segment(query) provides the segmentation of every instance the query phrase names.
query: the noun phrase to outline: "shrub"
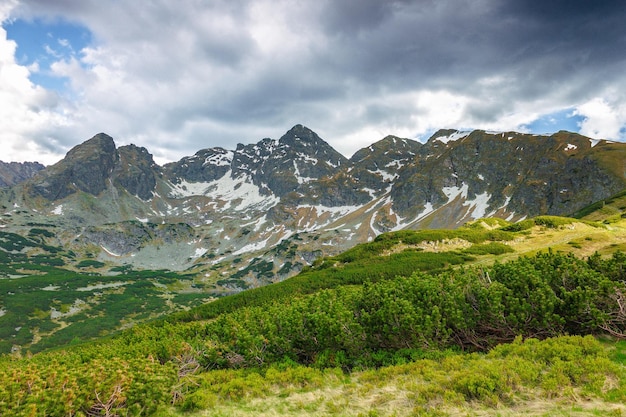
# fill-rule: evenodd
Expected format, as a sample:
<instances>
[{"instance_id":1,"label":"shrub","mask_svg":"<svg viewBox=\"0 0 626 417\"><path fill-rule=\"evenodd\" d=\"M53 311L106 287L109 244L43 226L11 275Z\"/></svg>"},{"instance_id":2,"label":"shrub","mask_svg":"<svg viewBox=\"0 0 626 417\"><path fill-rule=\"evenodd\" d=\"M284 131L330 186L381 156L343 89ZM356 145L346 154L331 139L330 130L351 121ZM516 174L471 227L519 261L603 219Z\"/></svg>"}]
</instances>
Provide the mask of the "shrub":
<instances>
[{"instance_id":1,"label":"shrub","mask_svg":"<svg viewBox=\"0 0 626 417\"><path fill-rule=\"evenodd\" d=\"M101 268L105 266L106 265L102 262L94 260L86 259L87 260L83 260L76 264L77 269L78 268L87 268L91 267L96 268Z\"/></svg>"}]
</instances>

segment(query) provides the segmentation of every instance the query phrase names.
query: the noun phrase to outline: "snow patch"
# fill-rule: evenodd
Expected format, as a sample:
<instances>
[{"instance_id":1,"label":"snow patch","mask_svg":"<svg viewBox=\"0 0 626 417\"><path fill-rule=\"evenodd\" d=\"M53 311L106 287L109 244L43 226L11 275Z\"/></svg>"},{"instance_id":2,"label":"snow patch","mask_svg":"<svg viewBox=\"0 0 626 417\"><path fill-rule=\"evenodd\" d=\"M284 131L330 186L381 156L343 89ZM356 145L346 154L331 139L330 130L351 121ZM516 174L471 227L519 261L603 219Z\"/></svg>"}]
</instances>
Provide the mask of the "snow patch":
<instances>
[{"instance_id":1,"label":"snow patch","mask_svg":"<svg viewBox=\"0 0 626 417\"><path fill-rule=\"evenodd\" d=\"M206 158L203 166L209 165L220 166L230 166L232 162L234 155L234 151L225 151L224 153L220 153L214 154Z\"/></svg>"},{"instance_id":2,"label":"snow patch","mask_svg":"<svg viewBox=\"0 0 626 417\"><path fill-rule=\"evenodd\" d=\"M375 174L382 177L384 181L389 182L395 180L397 177L397 175L392 174L384 170L379 169L375 171L369 170L368 170L370 173Z\"/></svg>"},{"instance_id":3,"label":"snow patch","mask_svg":"<svg viewBox=\"0 0 626 417\"><path fill-rule=\"evenodd\" d=\"M260 230L261 226L267 222L267 217L268 216L264 215L255 222L254 223L255 225L253 230L256 232L257 232Z\"/></svg>"},{"instance_id":4,"label":"snow patch","mask_svg":"<svg viewBox=\"0 0 626 417\"><path fill-rule=\"evenodd\" d=\"M257 251L265 248L269 239L269 237L263 241L251 243L247 245L244 246L238 250L232 253L232 255L239 255L244 253Z\"/></svg>"},{"instance_id":5,"label":"snow patch","mask_svg":"<svg viewBox=\"0 0 626 417\"><path fill-rule=\"evenodd\" d=\"M293 161L294 171L294 175L296 178L299 184L303 184L308 183L315 180L315 178L309 177L305 177L301 176L299 169L295 160Z\"/></svg>"},{"instance_id":6,"label":"snow patch","mask_svg":"<svg viewBox=\"0 0 626 417\"><path fill-rule=\"evenodd\" d=\"M397 160L393 160L385 165L386 168L395 168L399 169L403 167L404 165L403 161Z\"/></svg>"},{"instance_id":7,"label":"snow patch","mask_svg":"<svg viewBox=\"0 0 626 417\"><path fill-rule=\"evenodd\" d=\"M56 207L55 208L55 209L50 212L53 214L58 215L62 215L64 214L63 210L63 206L62 204Z\"/></svg>"},{"instance_id":8,"label":"snow patch","mask_svg":"<svg viewBox=\"0 0 626 417\"><path fill-rule=\"evenodd\" d=\"M376 217L374 213L370 218L370 225L369 223L370 228L375 235L377 236L381 234L381 233L375 226L375 219Z\"/></svg>"},{"instance_id":9,"label":"snow patch","mask_svg":"<svg viewBox=\"0 0 626 417\"><path fill-rule=\"evenodd\" d=\"M434 139L443 143L446 144L449 142L455 141L463 138L467 136L472 132L470 131L458 131L446 136L440 136Z\"/></svg>"},{"instance_id":10,"label":"snow patch","mask_svg":"<svg viewBox=\"0 0 626 417\"><path fill-rule=\"evenodd\" d=\"M203 195L212 199L224 201L228 203L224 208L232 208L238 211L246 210L250 208L267 209L278 204L279 200L276 196L272 195L267 196L261 195L259 187L252 183L251 179L245 175L234 178L231 177L232 172L230 169L222 178L209 182L199 182L195 183L184 181L178 184L171 184L172 187L170 196L174 198L182 198L197 195ZM232 204L237 204L234 208Z\"/></svg>"},{"instance_id":11,"label":"snow patch","mask_svg":"<svg viewBox=\"0 0 626 417\"><path fill-rule=\"evenodd\" d=\"M372 199L376 197L376 191L374 189L368 188L363 188L363 191L367 192Z\"/></svg>"},{"instance_id":12,"label":"snow patch","mask_svg":"<svg viewBox=\"0 0 626 417\"><path fill-rule=\"evenodd\" d=\"M297 156L302 160L305 162L310 162L314 165L318 164L318 159L310 156L306 154L302 153L297 153Z\"/></svg>"},{"instance_id":13,"label":"snow patch","mask_svg":"<svg viewBox=\"0 0 626 417\"><path fill-rule=\"evenodd\" d=\"M468 200L462 204L464 206L468 206L472 209L471 216L473 219L477 219L485 217L486 210L488 209L488 203L491 197L486 191L483 193L477 194L474 200Z\"/></svg>"},{"instance_id":14,"label":"snow patch","mask_svg":"<svg viewBox=\"0 0 626 417\"><path fill-rule=\"evenodd\" d=\"M431 202L427 202L424 207L424 210L418 215L418 219L421 219L425 217L434 211L434 208Z\"/></svg>"},{"instance_id":15,"label":"snow patch","mask_svg":"<svg viewBox=\"0 0 626 417\"><path fill-rule=\"evenodd\" d=\"M601 140L597 139L589 139L591 143L591 147L595 147Z\"/></svg>"},{"instance_id":16,"label":"snow patch","mask_svg":"<svg viewBox=\"0 0 626 417\"><path fill-rule=\"evenodd\" d=\"M109 250L105 247L101 245L100 247L109 255L115 257L121 257L121 255L115 253Z\"/></svg>"},{"instance_id":17,"label":"snow patch","mask_svg":"<svg viewBox=\"0 0 626 417\"><path fill-rule=\"evenodd\" d=\"M442 188L442 192L446 195L448 199L448 203L460 196L464 198L467 198L468 192L468 188L469 188L467 184L463 183L462 187L458 187L454 186L450 187L444 187Z\"/></svg>"},{"instance_id":18,"label":"snow patch","mask_svg":"<svg viewBox=\"0 0 626 417\"><path fill-rule=\"evenodd\" d=\"M463 206L468 207L471 211L471 217L474 219L485 217L486 210L488 209L488 202L491 197L486 191L483 193L477 194L473 200L467 200L463 204ZM468 190L469 188L467 184L463 183L462 187L443 187L442 192L448 197L448 201L446 204L451 202L460 196L465 199L468 197Z\"/></svg>"},{"instance_id":19,"label":"snow patch","mask_svg":"<svg viewBox=\"0 0 626 417\"><path fill-rule=\"evenodd\" d=\"M208 182L190 182L183 180L177 184L173 184L169 197L176 198L182 198L194 196L199 195L204 195L211 186L212 183Z\"/></svg>"},{"instance_id":20,"label":"snow patch","mask_svg":"<svg viewBox=\"0 0 626 417\"><path fill-rule=\"evenodd\" d=\"M578 148L576 145L572 144L568 144L565 148L564 151L568 151L575 150Z\"/></svg>"}]
</instances>

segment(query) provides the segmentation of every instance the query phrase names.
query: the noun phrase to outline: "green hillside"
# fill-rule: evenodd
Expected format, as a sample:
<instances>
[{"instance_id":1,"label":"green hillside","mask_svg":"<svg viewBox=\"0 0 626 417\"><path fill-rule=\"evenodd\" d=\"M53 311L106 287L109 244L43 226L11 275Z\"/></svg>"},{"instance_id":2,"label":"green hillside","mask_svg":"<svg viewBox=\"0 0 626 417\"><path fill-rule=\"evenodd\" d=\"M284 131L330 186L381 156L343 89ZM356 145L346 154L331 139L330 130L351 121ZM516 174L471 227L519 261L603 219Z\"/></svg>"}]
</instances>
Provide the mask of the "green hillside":
<instances>
[{"instance_id":1,"label":"green hillside","mask_svg":"<svg viewBox=\"0 0 626 417\"><path fill-rule=\"evenodd\" d=\"M131 328L93 342L58 347L33 355L24 350L0 358L0 415L94 415L229 416L324 415L365 416L468 415L622 415L626 410L626 342L626 312L622 295L626 294L626 255L619 251L626 236L623 219L606 224L569 218L541 217L513 224L491 218L454 230L401 231L384 235L335 257L320 260L297 276L275 284L253 289ZM7 274L25 270L12 259ZM60 279L46 285L65 286Z\"/></svg>"},{"instance_id":2,"label":"green hillside","mask_svg":"<svg viewBox=\"0 0 626 417\"><path fill-rule=\"evenodd\" d=\"M26 236L0 231L0 353L23 351L37 352L45 349L105 336L135 323L152 319L185 308L198 305L214 297L211 293L200 291L193 275L166 271L139 271L123 267L112 267L87 256L79 256L73 251L44 243L44 238L53 233L44 228L32 227Z\"/></svg>"},{"instance_id":3,"label":"green hillside","mask_svg":"<svg viewBox=\"0 0 626 417\"><path fill-rule=\"evenodd\" d=\"M602 221L608 224L618 222L622 219L626 218L626 190L623 191L607 199L602 200L586 207L574 214L574 217L597 221Z\"/></svg>"}]
</instances>

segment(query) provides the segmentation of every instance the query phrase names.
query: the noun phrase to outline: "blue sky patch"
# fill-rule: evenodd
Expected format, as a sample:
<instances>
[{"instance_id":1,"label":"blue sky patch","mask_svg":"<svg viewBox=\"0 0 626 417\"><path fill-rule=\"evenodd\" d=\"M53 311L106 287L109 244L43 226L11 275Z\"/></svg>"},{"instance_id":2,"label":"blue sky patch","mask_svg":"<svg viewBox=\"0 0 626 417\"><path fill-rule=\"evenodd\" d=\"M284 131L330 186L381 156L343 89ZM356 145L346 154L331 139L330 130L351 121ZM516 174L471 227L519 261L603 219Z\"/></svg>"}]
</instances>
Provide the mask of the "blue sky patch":
<instances>
[{"instance_id":1,"label":"blue sky patch","mask_svg":"<svg viewBox=\"0 0 626 417\"><path fill-rule=\"evenodd\" d=\"M559 130L565 130L573 132L579 132L581 123L584 121L585 117L580 115L574 114L574 108L568 108L556 112L544 115L530 123L522 126L522 128L530 132L539 134L548 133L553 133Z\"/></svg>"},{"instance_id":2,"label":"blue sky patch","mask_svg":"<svg viewBox=\"0 0 626 417\"><path fill-rule=\"evenodd\" d=\"M48 21L38 20L28 21L19 19L11 22L6 22L3 26L7 33L7 38L16 42L17 46L15 54L16 61L21 65L30 66L36 63L39 67L38 72L31 71L30 80L34 83L40 85L45 88L55 90L60 92L65 90L66 79L53 75L50 70L51 65L55 62L69 59L73 57L79 57L81 50L92 42L93 37L90 31L85 27L63 20Z\"/></svg>"}]
</instances>

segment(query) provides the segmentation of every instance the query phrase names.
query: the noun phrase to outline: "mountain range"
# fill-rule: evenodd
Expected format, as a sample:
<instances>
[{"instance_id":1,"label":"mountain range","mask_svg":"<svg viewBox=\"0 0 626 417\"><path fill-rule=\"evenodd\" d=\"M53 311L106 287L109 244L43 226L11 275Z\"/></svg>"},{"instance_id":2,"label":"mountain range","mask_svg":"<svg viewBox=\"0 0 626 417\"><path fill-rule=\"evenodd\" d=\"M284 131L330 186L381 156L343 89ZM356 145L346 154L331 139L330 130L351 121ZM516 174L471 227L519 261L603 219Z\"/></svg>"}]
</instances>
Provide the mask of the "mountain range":
<instances>
[{"instance_id":1,"label":"mountain range","mask_svg":"<svg viewBox=\"0 0 626 417\"><path fill-rule=\"evenodd\" d=\"M39 171L45 168L45 166L37 162L28 162L22 163L12 162L8 163L0 161L0 187L10 187L26 180Z\"/></svg>"},{"instance_id":2,"label":"mountain range","mask_svg":"<svg viewBox=\"0 0 626 417\"><path fill-rule=\"evenodd\" d=\"M106 266L196 271L214 286L235 291L287 278L322 256L333 255L388 231L405 229L454 228L477 218L494 217L515 221L538 215L570 215L588 205L606 199L626 188L626 144L590 138L563 130L551 135L535 135L511 132L440 130L424 143L390 135L346 158L308 128L297 124L277 140L266 138L255 144L239 144L233 151L218 147L199 150L196 154L160 167L146 148L131 145L117 147L112 137L101 133L70 150L59 163L46 167L36 163L0 163L0 204L3 211L0 229L24 235L35 227L49 231L43 236L51 243L72 249L79 257L94 258Z\"/></svg>"}]
</instances>

